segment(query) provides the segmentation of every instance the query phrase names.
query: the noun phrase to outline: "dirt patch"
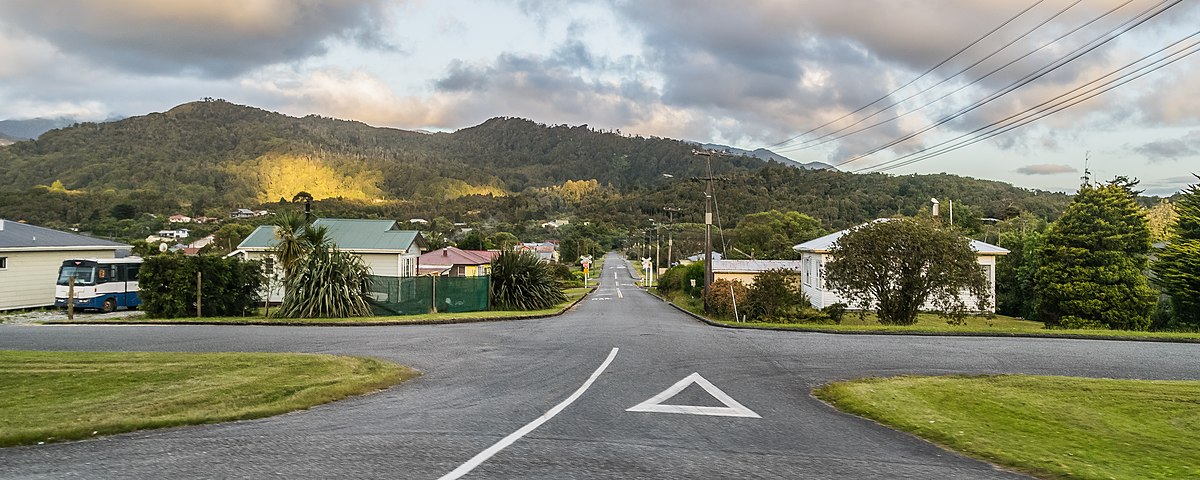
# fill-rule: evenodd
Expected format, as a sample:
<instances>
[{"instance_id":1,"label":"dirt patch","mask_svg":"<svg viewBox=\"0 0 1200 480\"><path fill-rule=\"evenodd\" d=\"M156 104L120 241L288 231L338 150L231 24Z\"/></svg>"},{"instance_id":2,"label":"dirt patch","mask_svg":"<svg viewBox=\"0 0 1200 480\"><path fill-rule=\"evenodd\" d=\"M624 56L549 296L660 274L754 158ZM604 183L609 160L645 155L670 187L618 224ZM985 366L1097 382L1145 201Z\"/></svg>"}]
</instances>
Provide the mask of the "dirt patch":
<instances>
[{"instance_id":1,"label":"dirt patch","mask_svg":"<svg viewBox=\"0 0 1200 480\"><path fill-rule=\"evenodd\" d=\"M18 312L0 312L0 323L7 324L32 325L54 320L67 320L67 314L65 308L64 310L37 310ZM144 315L144 312L133 310L126 310L109 313L75 312L75 320L81 320L120 318Z\"/></svg>"}]
</instances>

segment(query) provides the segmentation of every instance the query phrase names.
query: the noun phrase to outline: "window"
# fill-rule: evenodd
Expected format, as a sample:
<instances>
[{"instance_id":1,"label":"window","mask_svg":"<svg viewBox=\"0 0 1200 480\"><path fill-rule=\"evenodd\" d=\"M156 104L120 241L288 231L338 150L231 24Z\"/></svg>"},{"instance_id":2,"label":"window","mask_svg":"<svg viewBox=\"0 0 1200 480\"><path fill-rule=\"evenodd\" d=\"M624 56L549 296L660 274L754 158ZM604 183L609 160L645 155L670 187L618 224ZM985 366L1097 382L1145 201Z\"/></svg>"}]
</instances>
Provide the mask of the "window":
<instances>
[{"instance_id":1,"label":"window","mask_svg":"<svg viewBox=\"0 0 1200 480\"><path fill-rule=\"evenodd\" d=\"M128 267L128 280L126 281L134 282L138 281L138 278L141 264L130 264Z\"/></svg>"},{"instance_id":2,"label":"window","mask_svg":"<svg viewBox=\"0 0 1200 480\"><path fill-rule=\"evenodd\" d=\"M0 270L4 270L7 269L7 257L0 257Z\"/></svg>"}]
</instances>

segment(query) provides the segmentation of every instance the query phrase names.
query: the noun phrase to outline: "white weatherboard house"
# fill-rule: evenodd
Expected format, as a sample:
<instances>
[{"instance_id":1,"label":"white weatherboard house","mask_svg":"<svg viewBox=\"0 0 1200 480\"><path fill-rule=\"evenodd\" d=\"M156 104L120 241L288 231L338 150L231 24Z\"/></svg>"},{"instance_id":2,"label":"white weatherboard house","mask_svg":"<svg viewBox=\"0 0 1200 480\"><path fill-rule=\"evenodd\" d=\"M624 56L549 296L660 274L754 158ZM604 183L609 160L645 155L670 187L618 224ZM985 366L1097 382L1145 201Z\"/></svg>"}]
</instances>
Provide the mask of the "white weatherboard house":
<instances>
[{"instance_id":1,"label":"white weatherboard house","mask_svg":"<svg viewBox=\"0 0 1200 480\"><path fill-rule=\"evenodd\" d=\"M825 287L823 271L830 258L829 252L840 237L854 228L852 228L814 239L794 246L793 249L801 254L800 265L802 276L802 289L815 308L823 308L835 303L851 304L845 298ZM976 254L977 262L982 265L990 285L990 295L993 300L990 311L994 311L995 288L995 273L996 257L1010 253L1007 249L976 240L970 240L970 247ZM975 304L974 299L970 299L966 304L970 306ZM878 221L885 221L888 219L879 219Z\"/></svg>"},{"instance_id":2,"label":"white weatherboard house","mask_svg":"<svg viewBox=\"0 0 1200 480\"><path fill-rule=\"evenodd\" d=\"M87 258L116 258L118 250L128 252L131 247L121 243L0 219L0 311L6 310L49 306L55 303L55 290L59 268L64 260Z\"/></svg>"},{"instance_id":3,"label":"white weatherboard house","mask_svg":"<svg viewBox=\"0 0 1200 480\"><path fill-rule=\"evenodd\" d=\"M417 275L418 258L427 245L420 233L413 230L401 230L395 220L328 219L323 218L312 222L315 227L325 226L328 230L329 237L339 250L359 255L370 269L372 275L398 277L413 277ZM273 250L277 244L276 227L269 225L260 226L238 245L237 249L229 255L254 260L262 260L268 272L275 272L268 298L272 302L281 302L283 298L282 279L282 270L274 261Z\"/></svg>"}]
</instances>

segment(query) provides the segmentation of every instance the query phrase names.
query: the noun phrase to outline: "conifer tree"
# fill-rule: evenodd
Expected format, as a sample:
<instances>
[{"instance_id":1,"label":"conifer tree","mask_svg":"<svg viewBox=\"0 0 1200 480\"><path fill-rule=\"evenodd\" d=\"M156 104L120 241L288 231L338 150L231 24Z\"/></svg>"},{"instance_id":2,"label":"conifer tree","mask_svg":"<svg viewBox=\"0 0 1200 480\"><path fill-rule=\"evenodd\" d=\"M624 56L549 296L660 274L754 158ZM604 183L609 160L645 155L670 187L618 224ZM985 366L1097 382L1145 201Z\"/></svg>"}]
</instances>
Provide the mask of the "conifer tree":
<instances>
[{"instance_id":1,"label":"conifer tree","mask_svg":"<svg viewBox=\"0 0 1200 480\"><path fill-rule=\"evenodd\" d=\"M1194 184L1188 187L1174 206L1178 216L1171 230L1172 234L1167 244L1157 255L1157 260L1153 266L1156 282L1171 299L1175 317L1175 321L1161 327L1192 329L1200 328L1200 185Z\"/></svg>"},{"instance_id":2,"label":"conifer tree","mask_svg":"<svg viewBox=\"0 0 1200 480\"><path fill-rule=\"evenodd\" d=\"M1150 246L1150 234L1144 213L1135 200L1136 193L1133 189L1137 182L1118 177L1109 183L1100 185L1083 184L1072 203L1047 232L1040 256L1042 261L1036 276L1038 291L1038 313L1049 328L1104 328L1128 330L1145 330L1149 325L1149 314L1154 302L1154 293L1150 288L1145 274Z\"/></svg>"}]
</instances>

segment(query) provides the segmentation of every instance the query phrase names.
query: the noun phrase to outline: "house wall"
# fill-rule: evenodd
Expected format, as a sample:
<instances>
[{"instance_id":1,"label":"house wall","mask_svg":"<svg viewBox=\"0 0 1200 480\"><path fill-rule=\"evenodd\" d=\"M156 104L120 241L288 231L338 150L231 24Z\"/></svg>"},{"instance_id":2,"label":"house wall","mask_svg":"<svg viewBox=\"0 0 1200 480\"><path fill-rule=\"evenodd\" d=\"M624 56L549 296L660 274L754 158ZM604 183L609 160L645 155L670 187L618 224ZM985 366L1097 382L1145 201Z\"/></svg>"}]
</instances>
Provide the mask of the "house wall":
<instances>
[{"instance_id":1,"label":"house wall","mask_svg":"<svg viewBox=\"0 0 1200 480\"><path fill-rule=\"evenodd\" d=\"M0 311L7 310L50 306L54 304L55 294L55 286L58 276L58 270L64 260L82 258L115 258L115 250L57 250L55 251L42 251L0 252L0 257L6 257L6 268L0 270Z\"/></svg>"},{"instance_id":2,"label":"house wall","mask_svg":"<svg viewBox=\"0 0 1200 480\"><path fill-rule=\"evenodd\" d=\"M244 257L247 260L257 260L263 263L264 270L269 264L273 266L273 272L263 271L269 277L265 283L260 293L266 301L273 303L282 303L284 295L284 289L283 285L284 273L281 266L275 260L273 255L268 252L246 251Z\"/></svg>"},{"instance_id":3,"label":"house wall","mask_svg":"<svg viewBox=\"0 0 1200 480\"><path fill-rule=\"evenodd\" d=\"M739 281L748 286L753 285L755 277L759 274L756 272L714 272L713 275L714 281L723 279L733 281Z\"/></svg>"},{"instance_id":4,"label":"house wall","mask_svg":"<svg viewBox=\"0 0 1200 480\"><path fill-rule=\"evenodd\" d=\"M828 259L828 255L816 253L802 253L801 260L803 266L802 277L802 289L815 308L822 308L835 303L851 304L840 295L825 289L823 274L824 266ZM995 274L996 257L988 255L976 255L977 263L984 266L990 286L991 304L986 311L995 312L995 287L996 283ZM961 296L970 310L979 311L976 299L965 292ZM922 309L931 309L931 305L927 305Z\"/></svg>"}]
</instances>

